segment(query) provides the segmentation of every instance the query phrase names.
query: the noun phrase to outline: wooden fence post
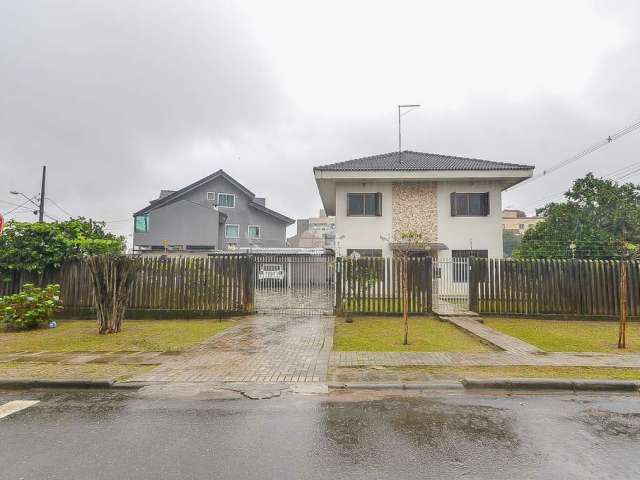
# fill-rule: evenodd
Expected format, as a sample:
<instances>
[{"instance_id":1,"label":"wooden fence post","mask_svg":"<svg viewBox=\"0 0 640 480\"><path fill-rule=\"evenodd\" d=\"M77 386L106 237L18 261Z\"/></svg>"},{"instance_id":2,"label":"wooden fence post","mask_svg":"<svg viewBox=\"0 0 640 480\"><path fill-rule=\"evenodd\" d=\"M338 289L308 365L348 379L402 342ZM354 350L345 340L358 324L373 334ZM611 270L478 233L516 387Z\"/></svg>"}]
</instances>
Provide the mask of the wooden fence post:
<instances>
[{"instance_id":1,"label":"wooden fence post","mask_svg":"<svg viewBox=\"0 0 640 480\"><path fill-rule=\"evenodd\" d=\"M480 260L473 257L469 258L469 281L468 286L469 292L469 310L474 312L478 312L478 289L479 277L478 273L479 265Z\"/></svg>"}]
</instances>

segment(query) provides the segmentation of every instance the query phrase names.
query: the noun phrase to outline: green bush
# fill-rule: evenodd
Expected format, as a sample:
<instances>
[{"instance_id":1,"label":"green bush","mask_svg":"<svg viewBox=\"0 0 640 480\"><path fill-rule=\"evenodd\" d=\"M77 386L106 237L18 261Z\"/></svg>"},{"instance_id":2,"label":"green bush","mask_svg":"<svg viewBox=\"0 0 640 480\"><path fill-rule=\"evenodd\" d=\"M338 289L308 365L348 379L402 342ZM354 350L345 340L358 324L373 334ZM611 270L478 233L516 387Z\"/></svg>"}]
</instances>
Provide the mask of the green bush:
<instances>
[{"instance_id":1,"label":"green bush","mask_svg":"<svg viewBox=\"0 0 640 480\"><path fill-rule=\"evenodd\" d=\"M17 294L0 297L0 328L11 330L24 330L36 328L45 325L51 318L54 314L62 309L62 303L59 297L60 286L56 284L51 284L44 288L40 288L30 284L25 284L21 292Z\"/></svg>"}]
</instances>

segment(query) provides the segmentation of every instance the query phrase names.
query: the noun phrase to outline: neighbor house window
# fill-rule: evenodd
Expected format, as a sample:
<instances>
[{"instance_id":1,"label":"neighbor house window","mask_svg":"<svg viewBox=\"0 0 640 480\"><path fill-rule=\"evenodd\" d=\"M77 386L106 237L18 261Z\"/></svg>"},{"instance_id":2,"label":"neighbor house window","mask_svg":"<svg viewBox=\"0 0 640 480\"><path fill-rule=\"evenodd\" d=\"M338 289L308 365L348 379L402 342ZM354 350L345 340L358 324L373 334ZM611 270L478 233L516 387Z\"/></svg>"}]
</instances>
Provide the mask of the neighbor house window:
<instances>
[{"instance_id":1,"label":"neighbor house window","mask_svg":"<svg viewBox=\"0 0 640 480\"><path fill-rule=\"evenodd\" d=\"M208 201L212 201L213 203L216 199L216 195L215 192L207 192L206 196L207 200Z\"/></svg>"},{"instance_id":2,"label":"neighbor house window","mask_svg":"<svg viewBox=\"0 0 640 480\"><path fill-rule=\"evenodd\" d=\"M382 216L382 193L347 193L347 216Z\"/></svg>"},{"instance_id":3,"label":"neighbor house window","mask_svg":"<svg viewBox=\"0 0 640 480\"><path fill-rule=\"evenodd\" d=\"M226 224L225 227L225 238L239 238L240 236L240 229L238 224Z\"/></svg>"},{"instance_id":4,"label":"neighbor house window","mask_svg":"<svg viewBox=\"0 0 640 480\"><path fill-rule=\"evenodd\" d=\"M249 239L259 239L261 236L261 231L260 226L256 225L251 225L249 226L248 227L248 235Z\"/></svg>"},{"instance_id":5,"label":"neighbor house window","mask_svg":"<svg viewBox=\"0 0 640 480\"><path fill-rule=\"evenodd\" d=\"M451 208L451 216L488 216L490 212L489 203L489 193L460 193L454 192L450 194Z\"/></svg>"},{"instance_id":6,"label":"neighbor house window","mask_svg":"<svg viewBox=\"0 0 640 480\"><path fill-rule=\"evenodd\" d=\"M217 196L217 207L235 208L235 196L234 194L222 193L218 193Z\"/></svg>"},{"instance_id":7,"label":"neighbor house window","mask_svg":"<svg viewBox=\"0 0 640 480\"><path fill-rule=\"evenodd\" d=\"M134 227L136 233L145 233L149 231L149 216L147 215L137 215L139 216L135 216L134 225L135 229Z\"/></svg>"}]
</instances>

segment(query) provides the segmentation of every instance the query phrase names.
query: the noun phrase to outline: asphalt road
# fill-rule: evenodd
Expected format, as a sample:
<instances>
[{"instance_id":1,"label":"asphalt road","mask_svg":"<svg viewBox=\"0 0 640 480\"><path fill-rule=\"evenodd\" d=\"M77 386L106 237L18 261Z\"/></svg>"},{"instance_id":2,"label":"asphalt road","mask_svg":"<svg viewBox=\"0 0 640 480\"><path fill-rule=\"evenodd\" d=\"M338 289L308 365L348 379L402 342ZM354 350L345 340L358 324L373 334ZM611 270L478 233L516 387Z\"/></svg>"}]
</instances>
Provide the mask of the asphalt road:
<instances>
[{"instance_id":1,"label":"asphalt road","mask_svg":"<svg viewBox=\"0 0 640 480\"><path fill-rule=\"evenodd\" d=\"M457 393L406 394L385 392L344 392L312 396L288 394L266 400L250 400L231 393L190 398L186 395L143 396L137 393L62 391L54 392L0 392L0 406L14 400L41 400L36 404L0 419L0 479L204 479L227 478L249 479L470 478L476 479L569 478L640 478L640 396L523 395L514 397Z\"/></svg>"}]
</instances>

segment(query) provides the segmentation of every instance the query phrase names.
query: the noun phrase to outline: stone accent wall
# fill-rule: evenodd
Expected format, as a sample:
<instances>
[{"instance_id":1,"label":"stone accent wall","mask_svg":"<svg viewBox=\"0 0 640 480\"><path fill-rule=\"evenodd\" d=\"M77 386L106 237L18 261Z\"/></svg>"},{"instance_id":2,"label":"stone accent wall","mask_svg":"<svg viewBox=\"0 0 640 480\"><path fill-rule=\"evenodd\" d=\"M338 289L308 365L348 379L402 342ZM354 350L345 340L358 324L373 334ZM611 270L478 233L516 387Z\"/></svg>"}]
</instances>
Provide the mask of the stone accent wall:
<instances>
[{"instance_id":1,"label":"stone accent wall","mask_svg":"<svg viewBox=\"0 0 640 480\"><path fill-rule=\"evenodd\" d=\"M422 234L425 241L436 242L438 237L437 206L437 182L392 182L393 235L393 241L401 241L400 236L402 232L415 231Z\"/></svg>"}]
</instances>

